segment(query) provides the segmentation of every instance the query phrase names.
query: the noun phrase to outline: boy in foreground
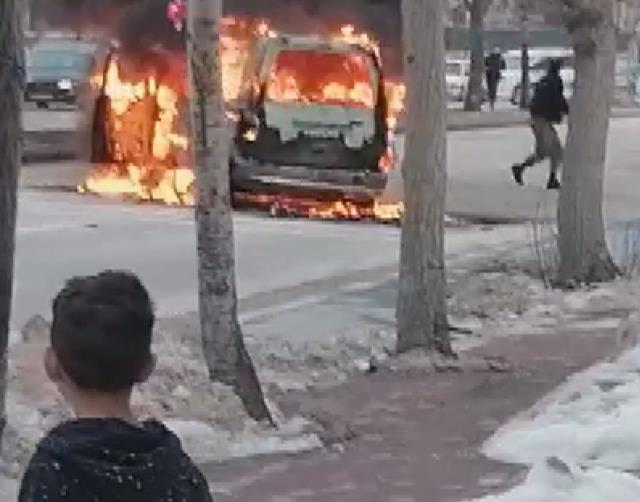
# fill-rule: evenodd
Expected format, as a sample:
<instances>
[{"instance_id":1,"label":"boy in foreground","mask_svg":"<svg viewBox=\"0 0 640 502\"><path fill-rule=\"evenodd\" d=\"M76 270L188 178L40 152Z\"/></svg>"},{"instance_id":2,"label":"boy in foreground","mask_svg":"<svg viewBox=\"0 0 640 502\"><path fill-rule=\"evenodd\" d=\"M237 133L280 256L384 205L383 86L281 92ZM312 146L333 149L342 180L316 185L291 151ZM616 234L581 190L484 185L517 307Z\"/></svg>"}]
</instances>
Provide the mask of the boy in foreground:
<instances>
[{"instance_id":1,"label":"boy in foreground","mask_svg":"<svg viewBox=\"0 0 640 502\"><path fill-rule=\"evenodd\" d=\"M51 330L51 346L45 353L45 371L74 411L76 419L58 426L40 442L22 481L19 502L170 502L212 502L206 480L183 450L177 437L157 421L137 422L131 410L131 397L133 386L145 381L153 370L155 361L151 351L151 339L155 318L151 301L146 289L135 276L127 273L107 271L95 276L75 278L69 281L53 302L53 320Z\"/></svg>"}]
</instances>

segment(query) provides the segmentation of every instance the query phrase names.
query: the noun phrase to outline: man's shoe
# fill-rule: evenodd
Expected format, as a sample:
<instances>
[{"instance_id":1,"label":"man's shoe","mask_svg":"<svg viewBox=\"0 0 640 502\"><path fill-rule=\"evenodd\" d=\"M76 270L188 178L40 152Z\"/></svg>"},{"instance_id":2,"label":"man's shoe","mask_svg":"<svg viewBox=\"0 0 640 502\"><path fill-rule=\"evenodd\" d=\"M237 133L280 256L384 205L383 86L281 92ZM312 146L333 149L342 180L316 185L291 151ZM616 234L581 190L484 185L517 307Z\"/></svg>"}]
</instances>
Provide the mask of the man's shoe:
<instances>
[{"instance_id":1,"label":"man's shoe","mask_svg":"<svg viewBox=\"0 0 640 502\"><path fill-rule=\"evenodd\" d=\"M524 166L515 164L517 165L512 166L512 170L513 176L514 179L517 184L522 186L524 184L523 177L524 170Z\"/></svg>"},{"instance_id":2,"label":"man's shoe","mask_svg":"<svg viewBox=\"0 0 640 502\"><path fill-rule=\"evenodd\" d=\"M547 184L547 189L552 190L558 190L562 187L559 181L556 177L550 177Z\"/></svg>"}]
</instances>

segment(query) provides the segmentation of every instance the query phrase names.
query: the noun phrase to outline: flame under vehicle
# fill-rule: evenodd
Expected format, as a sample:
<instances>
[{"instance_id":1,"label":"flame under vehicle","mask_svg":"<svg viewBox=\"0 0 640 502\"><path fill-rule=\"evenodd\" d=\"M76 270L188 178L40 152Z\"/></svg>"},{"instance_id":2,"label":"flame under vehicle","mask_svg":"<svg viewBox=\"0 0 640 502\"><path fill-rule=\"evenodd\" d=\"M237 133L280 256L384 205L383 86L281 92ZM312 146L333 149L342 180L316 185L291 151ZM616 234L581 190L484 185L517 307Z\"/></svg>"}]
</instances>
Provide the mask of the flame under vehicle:
<instances>
[{"instance_id":1,"label":"flame under vehicle","mask_svg":"<svg viewBox=\"0 0 640 502\"><path fill-rule=\"evenodd\" d=\"M231 162L231 181L234 192L250 192L350 199L373 198L386 187L388 141L387 108L383 76L379 59L374 50L344 41L308 36L277 35L261 39L246 65L238 98L233 106L237 119Z\"/></svg>"}]
</instances>

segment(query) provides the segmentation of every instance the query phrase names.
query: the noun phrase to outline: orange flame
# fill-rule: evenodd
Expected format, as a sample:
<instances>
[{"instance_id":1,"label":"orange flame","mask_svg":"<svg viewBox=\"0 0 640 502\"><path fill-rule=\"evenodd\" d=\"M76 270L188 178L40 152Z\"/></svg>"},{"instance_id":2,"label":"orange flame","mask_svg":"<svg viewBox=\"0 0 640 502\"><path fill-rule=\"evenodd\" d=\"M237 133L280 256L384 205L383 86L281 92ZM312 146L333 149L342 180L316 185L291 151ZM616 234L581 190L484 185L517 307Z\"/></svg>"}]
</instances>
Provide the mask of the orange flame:
<instances>
[{"instance_id":1,"label":"orange flame","mask_svg":"<svg viewBox=\"0 0 640 502\"><path fill-rule=\"evenodd\" d=\"M194 174L188 166L190 141L180 131L180 117L181 101L187 98L184 83L184 68L178 71L174 68L171 75L158 75L152 70L138 72L135 77L124 71L123 62L114 57L104 74L92 77L91 84L102 90L109 102L106 127L111 131L114 164L96 167L90 174L78 191L109 195L123 195L138 200L158 201L172 205L194 205ZM267 98L281 102L293 102L349 104L370 108L374 108L377 89L373 88L369 63L365 57L356 53L325 53L311 52L303 59L293 52L281 51L267 86ZM222 24L221 49L223 96L227 103L237 98L241 88L244 69L250 57L253 45L258 37L275 37L278 33L264 20L225 17ZM385 205L378 203L358 204L346 201L323 202L306 200L304 211L298 203L294 213L316 218L333 218L399 220L403 208L396 204ZM376 54L380 53L377 41L367 33L359 33L353 25L345 25L328 37L359 46ZM404 84L387 81L385 88L388 104L390 126L394 126L404 105ZM152 117L151 138L145 150L136 139L141 125L131 118L142 108ZM390 151L380 161L380 169L385 172L393 168L394 160Z\"/></svg>"},{"instance_id":2,"label":"orange flame","mask_svg":"<svg viewBox=\"0 0 640 502\"><path fill-rule=\"evenodd\" d=\"M240 205L247 205L253 207L261 207L267 209L272 216L303 217L324 220L345 219L357 221L366 220L384 222L398 222L402 219L404 212L404 205L400 203L387 203L379 201L358 201L342 199L333 201L294 198L281 195L246 193L240 193L234 195L234 200Z\"/></svg>"},{"instance_id":3,"label":"orange flame","mask_svg":"<svg viewBox=\"0 0 640 502\"><path fill-rule=\"evenodd\" d=\"M109 62L102 91L109 98L108 127L112 129L116 142L113 146L115 164L96 168L78 190L107 195L126 195L142 200L153 200L171 204L193 204L191 189L194 179L193 171L185 166L178 166L174 159L180 151L184 158L188 148L188 137L177 133L178 102L179 98L177 91L162 83L158 83L156 76L152 74L140 80L123 80L119 61L116 57ZM140 113L151 122L151 140L147 153L138 140L141 135L139 131L140 121L133 121L132 115L138 108L147 106Z\"/></svg>"},{"instance_id":4,"label":"orange flame","mask_svg":"<svg viewBox=\"0 0 640 502\"><path fill-rule=\"evenodd\" d=\"M286 103L292 102L355 105L370 108L375 107L375 97L372 85L372 71L366 58L359 54L332 53L328 52L324 53L308 51L285 51L278 53L267 88L267 99L277 102Z\"/></svg>"}]
</instances>

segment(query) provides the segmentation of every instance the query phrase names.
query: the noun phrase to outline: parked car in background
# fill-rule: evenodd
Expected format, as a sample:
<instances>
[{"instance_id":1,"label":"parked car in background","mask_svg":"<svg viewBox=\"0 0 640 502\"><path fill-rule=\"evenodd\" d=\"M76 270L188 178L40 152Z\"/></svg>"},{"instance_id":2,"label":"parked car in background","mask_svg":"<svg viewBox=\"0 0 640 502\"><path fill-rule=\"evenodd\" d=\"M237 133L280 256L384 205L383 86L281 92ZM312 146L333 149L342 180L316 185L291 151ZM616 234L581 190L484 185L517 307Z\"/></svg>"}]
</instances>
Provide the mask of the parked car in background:
<instances>
[{"instance_id":1,"label":"parked car in background","mask_svg":"<svg viewBox=\"0 0 640 502\"><path fill-rule=\"evenodd\" d=\"M470 65L470 61L461 59L459 60L447 60L445 66L445 72L447 96L450 101L464 101L469 81Z\"/></svg>"},{"instance_id":2,"label":"parked car in background","mask_svg":"<svg viewBox=\"0 0 640 502\"><path fill-rule=\"evenodd\" d=\"M49 40L45 39L35 43L26 50L26 84L24 94L25 101L34 103L40 108L46 108L53 103L75 104L79 93L79 87L88 81L94 62L94 54L97 47L92 43L79 40Z\"/></svg>"}]
</instances>

